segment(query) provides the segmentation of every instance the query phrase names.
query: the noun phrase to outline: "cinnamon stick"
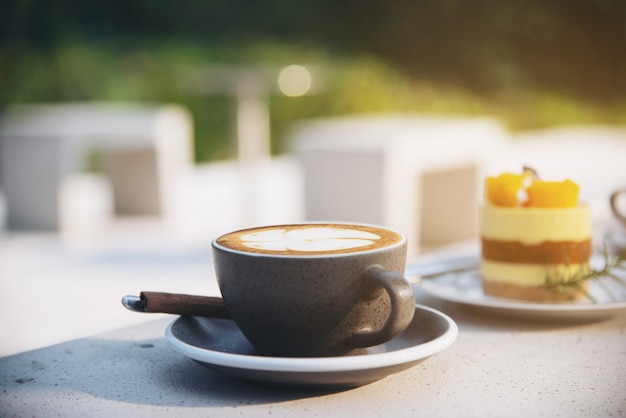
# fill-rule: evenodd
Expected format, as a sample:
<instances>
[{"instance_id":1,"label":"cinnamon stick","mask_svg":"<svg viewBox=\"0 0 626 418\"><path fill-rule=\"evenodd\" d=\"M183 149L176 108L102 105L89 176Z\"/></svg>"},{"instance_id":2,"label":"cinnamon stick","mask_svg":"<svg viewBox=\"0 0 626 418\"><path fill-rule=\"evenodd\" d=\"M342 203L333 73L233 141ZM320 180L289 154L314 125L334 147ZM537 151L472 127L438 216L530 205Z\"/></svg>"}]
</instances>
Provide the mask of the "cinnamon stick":
<instances>
[{"instance_id":1,"label":"cinnamon stick","mask_svg":"<svg viewBox=\"0 0 626 418\"><path fill-rule=\"evenodd\" d=\"M191 295L177 294L161 292L144 291L140 293L140 299L144 307L145 312L154 313L166 313L184 316L201 316L215 318L224 318L229 319L230 315L226 307L222 298L218 297L199 296Z\"/></svg>"}]
</instances>

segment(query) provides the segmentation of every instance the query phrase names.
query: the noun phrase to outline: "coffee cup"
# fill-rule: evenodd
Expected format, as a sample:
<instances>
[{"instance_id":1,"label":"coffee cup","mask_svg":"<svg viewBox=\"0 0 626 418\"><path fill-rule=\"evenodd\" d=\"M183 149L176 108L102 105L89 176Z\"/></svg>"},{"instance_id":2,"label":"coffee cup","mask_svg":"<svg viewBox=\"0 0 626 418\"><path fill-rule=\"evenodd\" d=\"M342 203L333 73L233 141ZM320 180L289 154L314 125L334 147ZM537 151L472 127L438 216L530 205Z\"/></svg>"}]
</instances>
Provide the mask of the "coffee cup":
<instances>
[{"instance_id":1,"label":"coffee cup","mask_svg":"<svg viewBox=\"0 0 626 418\"><path fill-rule=\"evenodd\" d=\"M615 191L610 195L610 204L613 214L618 221L626 228L626 212L624 212L626 205L622 205L620 206L619 202L621 197L626 197L626 188L622 188Z\"/></svg>"},{"instance_id":2,"label":"coffee cup","mask_svg":"<svg viewBox=\"0 0 626 418\"><path fill-rule=\"evenodd\" d=\"M331 223L307 223L267 226L240 230L225 234L212 241L216 277L225 303L234 321L253 346L263 355L306 357L344 355L359 349L385 343L404 331L411 321L415 310L415 299L412 287L403 275L406 261L407 241L403 234L378 226L337 222Z\"/></svg>"}]
</instances>

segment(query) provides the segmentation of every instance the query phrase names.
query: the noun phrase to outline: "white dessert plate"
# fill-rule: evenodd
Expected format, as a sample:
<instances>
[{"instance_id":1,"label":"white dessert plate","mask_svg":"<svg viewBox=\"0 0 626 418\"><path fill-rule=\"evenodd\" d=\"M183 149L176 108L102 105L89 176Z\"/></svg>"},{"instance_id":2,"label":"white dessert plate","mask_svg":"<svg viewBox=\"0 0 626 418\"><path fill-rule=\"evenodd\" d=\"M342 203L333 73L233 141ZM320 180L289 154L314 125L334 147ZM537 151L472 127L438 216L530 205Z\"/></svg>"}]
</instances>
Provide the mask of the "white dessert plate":
<instances>
[{"instance_id":1,"label":"white dessert plate","mask_svg":"<svg viewBox=\"0 0 626 418\"><path fill-rule=\"evenodd\" d=\"M499 314L529 319L576 320L593 320L605 318L626 311L626 288L618 285L610 279L602 279L590 282L589 292L596 302L586 299L574 302L547 303L538 303L519 301L491 296L484 293L482 288L480 274L475 271L456 274L443 275L436 278L422 281L419 288L428 295L447 301L461 304L488 311L495 311ZM603 285L610 290L610 294L606 292Z\"/></svg>"},{"instance_id":2,"label":"white dessert plate","mask_svg":"<svg viewBox=\"0 0 626 418\"><path fill-rule=\"evenodd\" d=\"M355 387L373 382L416 365L451 345L458 336L458 327L450 317L436 310L424 306L416 305L414 319L406 330L400 335L387 343L366 349L359 354L346 356L305 358L291 357L272 357L259 355L232 320L194 317L180 317L168 326L165 335L166 340L172 349L212 369L241 379L269 384L297 386L315 389L339 389Z\"/></svg>"}]
</instances>

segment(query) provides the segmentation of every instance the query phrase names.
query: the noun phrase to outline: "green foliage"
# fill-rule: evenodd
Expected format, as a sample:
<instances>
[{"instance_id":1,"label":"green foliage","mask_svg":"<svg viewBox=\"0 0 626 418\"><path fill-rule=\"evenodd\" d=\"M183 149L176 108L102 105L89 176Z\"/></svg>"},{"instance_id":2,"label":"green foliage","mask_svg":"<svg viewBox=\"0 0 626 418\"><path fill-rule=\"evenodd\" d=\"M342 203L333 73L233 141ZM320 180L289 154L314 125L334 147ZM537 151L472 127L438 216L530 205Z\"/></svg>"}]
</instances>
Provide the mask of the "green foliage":
<instances>
[{"instance_id":1,"label":"green foliage","mask_svg":"<svg viewBox=\"0 0 626 418\"><path fill-rule=\"evenodd\" d=\"M325 70L321 79L314 79L314 83L322 81L322 89L318 93L296 98L275 95L270 98L273 153L281 153L287 150L286 135L294 122L304 119L363 113L438 113L460 115L487 115L497 117L512 129L530 129L559 124L606 123L626 123L626 101L603 103L579 100L547 90L533 91L511 82L499 91L481 94L455 83L435 82L429 79L409 76L375 55L367 54L341 54L303 44L290 44L266 42L223 43L172 40L165 42L139 43L74 41L52 48L38 48L24 47L9 54L6 49L0 54L0 97L3 104L31 102L90 101L175 102L188 107L193 114L196 140L195 153L197 162L234 157L234 102L232 97L202 94L199 87L189 89L189 71L219 64L263 64L281 66L295 63L321 65ZM499 71L505 79L508 69L502 67Z\"/></svg>"}]
</instances>

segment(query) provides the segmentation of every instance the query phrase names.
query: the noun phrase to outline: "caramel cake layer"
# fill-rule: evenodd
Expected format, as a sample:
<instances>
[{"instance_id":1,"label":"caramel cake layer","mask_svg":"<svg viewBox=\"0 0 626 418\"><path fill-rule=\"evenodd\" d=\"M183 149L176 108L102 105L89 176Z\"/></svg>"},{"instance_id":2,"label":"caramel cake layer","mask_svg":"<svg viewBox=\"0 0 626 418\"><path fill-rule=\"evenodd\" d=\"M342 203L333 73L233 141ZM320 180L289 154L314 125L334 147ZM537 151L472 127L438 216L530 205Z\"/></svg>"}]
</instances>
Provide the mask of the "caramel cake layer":
<instances>
[{"instance_id":1,"label":"caramel cake layer","mask_svg":"<svg viewBox=\"0 0 626 418\"><path fill-rule=\"evenodd\" d=\"M591 239L587 239L580 241L547 241L532 245L526 244L519 241L506 241L482 238L482 256L484 260L497 262L516 263L534 263L543 265L550 264L573 264L587 262L592 254Z\"/></svg>"},{"instance_id":2,"label":"caramel cake layer","mask_svg":"<svg viewBox=\"0 0 626 418\"><path fill-rule=\"evenodd\" d=\"M568 301L582 299L585 295L588 285L586 282L582 285L583 291L577 290L572 288L566 293L560 293L554 292L542 286L525 286L507 283L487 281L483 281L483 289L486 294L499 297L529 301L547 302L562 301Z\"/></svg>"}]
</instances>

